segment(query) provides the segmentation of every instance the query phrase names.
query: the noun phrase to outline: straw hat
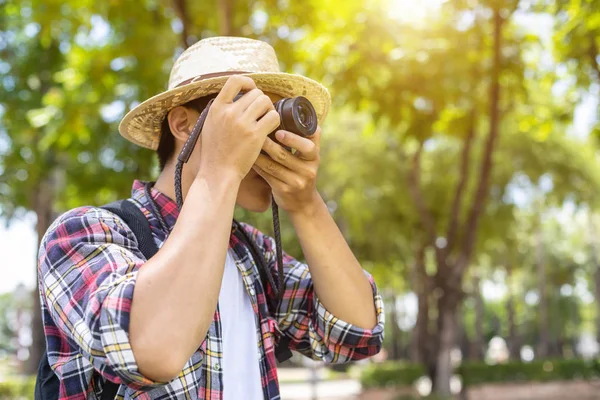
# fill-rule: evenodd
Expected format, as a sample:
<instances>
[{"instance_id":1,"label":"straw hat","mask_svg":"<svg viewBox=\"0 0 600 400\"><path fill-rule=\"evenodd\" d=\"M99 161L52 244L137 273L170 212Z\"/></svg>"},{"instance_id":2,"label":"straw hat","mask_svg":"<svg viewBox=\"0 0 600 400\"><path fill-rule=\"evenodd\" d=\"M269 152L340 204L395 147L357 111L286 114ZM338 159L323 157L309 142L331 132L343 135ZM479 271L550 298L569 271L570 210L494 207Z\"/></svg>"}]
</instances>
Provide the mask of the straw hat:
<instances>
[{"instance_id":1,"label":"straw hat","mask_svg":"<svg viewBox=\"0 0 600 400\"><path fill-rule=\"evenodd\" d=\"M280 73L279 65L274 49L268 44L262 41L236 37L213 37L198 42L184 51L176 61L171 71L167 90L145 101L134 108L124 117L119 126L119 131L123 137L136 144L151 149L156 149L159 143L162 121L170 110L194 99L219 92L229 77L235 74L247 75L253 79L259 89L285 97L304 96L311 102L316 111L319 122L322 123L329 109L331 101L327 88L317 82L297 74Z\"/></svg>"}]
</instances>

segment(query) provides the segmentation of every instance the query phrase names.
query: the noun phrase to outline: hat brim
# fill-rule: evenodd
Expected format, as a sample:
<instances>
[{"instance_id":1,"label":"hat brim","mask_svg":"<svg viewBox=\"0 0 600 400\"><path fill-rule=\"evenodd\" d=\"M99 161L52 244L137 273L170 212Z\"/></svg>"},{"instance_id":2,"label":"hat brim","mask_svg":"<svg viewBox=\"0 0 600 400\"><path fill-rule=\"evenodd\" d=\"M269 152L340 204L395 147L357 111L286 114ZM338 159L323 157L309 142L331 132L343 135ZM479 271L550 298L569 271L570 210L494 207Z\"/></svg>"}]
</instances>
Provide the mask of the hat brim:
<instances>
[{"instance_id":1,"label":"hat brim","mask_svg":"<svg viewBox=\"0 0 600 400\"><path fill-rule=\"evenodd\" d=\"M163 92L143 102L126 114L119 126L119 132L126 139L140 146L155 150L158 146L160 138L162 122L169 111L176 107L198 98L219 92L230 76L219 76L198 81ZM329 93L323 85L315 81L300 75L283 73L247 73L255 82L258 88L265 92L276 94L285 97L304 96L311 102L315 109L319 123L323 122L330 108L331 100Z\"/></svg>"}]
</instances>

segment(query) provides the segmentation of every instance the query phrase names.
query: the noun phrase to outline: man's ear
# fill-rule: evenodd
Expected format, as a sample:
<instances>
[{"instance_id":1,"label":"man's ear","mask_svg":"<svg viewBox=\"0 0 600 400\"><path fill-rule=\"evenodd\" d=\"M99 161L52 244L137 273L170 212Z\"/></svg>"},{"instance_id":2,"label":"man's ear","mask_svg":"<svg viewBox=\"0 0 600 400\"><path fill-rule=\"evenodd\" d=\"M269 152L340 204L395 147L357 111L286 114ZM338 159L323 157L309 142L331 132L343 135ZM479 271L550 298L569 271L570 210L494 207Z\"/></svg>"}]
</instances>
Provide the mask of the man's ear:
<instances>
[{"instance_id":1,"label":"man's ear","mask_svg":"<svg viewBox=\"0 0 600 400\"><path fill-rule=\"evenodd\" d=\"M169 127L172 134L176 139L183 142L187 141L188 138L191 133L191 129L196 121L192 121L193 117L193 113L192 110L182 106L178 106L170 111L167 117L168 119Z\"/></svg>"}]
</instances>

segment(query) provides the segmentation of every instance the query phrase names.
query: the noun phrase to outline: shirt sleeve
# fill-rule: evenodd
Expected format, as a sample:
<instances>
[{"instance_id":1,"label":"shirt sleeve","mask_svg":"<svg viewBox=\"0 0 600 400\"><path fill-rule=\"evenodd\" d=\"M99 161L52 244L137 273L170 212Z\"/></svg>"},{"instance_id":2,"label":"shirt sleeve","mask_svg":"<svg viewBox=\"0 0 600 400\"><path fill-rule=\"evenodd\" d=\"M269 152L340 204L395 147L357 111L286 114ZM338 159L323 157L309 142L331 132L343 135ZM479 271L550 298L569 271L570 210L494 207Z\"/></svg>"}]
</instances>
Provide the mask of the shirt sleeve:
<instances>
[{"instance_id":1,"label":"shirt sleeve","mask_svg":"<svg viewBox=\"0 0 600 400\"><path fill-rule=\"evenodd\" d=\"M60 331L77 345L81 353L104 378L139 390L152 388L160 384L142 375L139 371L129 339L130 310L139 267L145 262L145 257L139 252L136 237L119 217L102 209L86 207L73 210L60 217L50 226L41 243L38 263L41 295L54 322ZM60 376L60 365L52 365Z\"/></svg>"},{"instance_id":2,"label":"shirt sleeve","mask_svg":"<svg viewBox=\"0 0 600 400\"><path fill-rule=\"evenodd\" d=\"M371 329L364 329L341 320L327 310L315 293L309 267L305 264L284 253L284 275L285 293L275 315L282 334L290 339L290 348L299 352L311 358L331 363L342 363L359 360L376 355L381 349L383 341L385 320L382 298L371 275L364 271L371 284L373 295L373 300L376 311L376 325ZM276 265L275 240L246 224L244 227L263 251L269 267L276 277Z\"/></svg>"}]
</instances>

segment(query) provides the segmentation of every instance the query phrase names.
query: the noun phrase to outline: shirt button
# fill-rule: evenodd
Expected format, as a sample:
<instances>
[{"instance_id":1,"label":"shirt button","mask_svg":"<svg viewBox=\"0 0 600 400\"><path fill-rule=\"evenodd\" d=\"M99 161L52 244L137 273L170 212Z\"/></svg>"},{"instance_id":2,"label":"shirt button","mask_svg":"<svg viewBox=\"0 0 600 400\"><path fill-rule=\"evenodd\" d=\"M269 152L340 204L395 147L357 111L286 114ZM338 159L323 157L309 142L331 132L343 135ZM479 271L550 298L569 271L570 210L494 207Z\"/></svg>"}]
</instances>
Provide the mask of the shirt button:
<instances>
[{"instance_id":1,"label":"shirt button","mask_svg":"<svg viewBox=\"0 0 600 400\"><path fill-rule=\"evenodd\" d=\"M215 368L216 371L218 371L222 368L221 367L219 363L216 363L214 368Z\"/></svg>"}]
</instances>

